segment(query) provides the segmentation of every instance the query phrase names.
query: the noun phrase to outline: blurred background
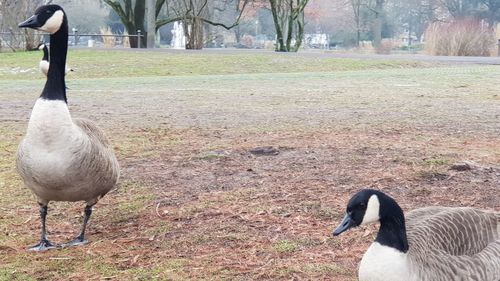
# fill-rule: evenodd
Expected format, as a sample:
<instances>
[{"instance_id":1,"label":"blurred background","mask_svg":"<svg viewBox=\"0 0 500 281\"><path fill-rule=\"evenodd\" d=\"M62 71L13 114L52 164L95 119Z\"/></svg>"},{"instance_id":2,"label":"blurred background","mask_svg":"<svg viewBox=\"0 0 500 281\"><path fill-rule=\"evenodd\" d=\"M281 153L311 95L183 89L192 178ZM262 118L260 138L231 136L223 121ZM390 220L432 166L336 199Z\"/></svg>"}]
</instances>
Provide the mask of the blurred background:
<instances>
[{"instance_id":1,"label":"blurred background","mask_svg":"<svg viewBox=\"0 0 500 281\"><path fill-rule=\"evenodd\" d=\"M12 51L34 48L41 40L48 39L30 30L19 30L16 25L33 12L36 7L48 3L61 4L70 17L70 45L85 47L167 48L188 49L219 48L273 49L277 51L296 51L302 49L321 49L378 54L424 52L431 55L498 56L500 0L145 0L141 1L127 0L64 0L54 1L32 0L0 0L0 51Z\"/></svg>"}]
</instances>

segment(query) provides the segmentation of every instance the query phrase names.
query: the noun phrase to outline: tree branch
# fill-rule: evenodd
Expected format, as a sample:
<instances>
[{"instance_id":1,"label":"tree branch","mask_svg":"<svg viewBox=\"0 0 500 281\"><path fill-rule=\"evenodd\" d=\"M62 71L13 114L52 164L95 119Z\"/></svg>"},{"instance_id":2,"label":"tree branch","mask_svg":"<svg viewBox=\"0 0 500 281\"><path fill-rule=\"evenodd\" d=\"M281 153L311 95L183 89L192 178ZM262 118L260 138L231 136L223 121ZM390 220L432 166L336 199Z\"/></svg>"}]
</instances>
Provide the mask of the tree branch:
<instances>
[{"instance_id":1,"label":"tree branch","mask_svg":"<svg viewBox=\"0 0 500 281\"><path fill-rule=\"evenodd\" d=\"M178 17L165 19L159 20L156 21L156 30L157 30L162 26L171 23L171 22L180 21L185 19L184 15L183 17Z\"/></svg>"},{"instance_id":2,"label":"tree branch","mask_svg":"<svg viewBox=\"0 0 500 281\"><path fill-rule=\"evenodd\" d=\"M199 10L197 14L197 16L200 16L206 6L207 6L208 0L204 0L204 2L200 9Z\"/></svg>"},{"instance_id":3,"label":"tree branch","mask_svg":"<svg viewBox=\"0 0 500 281\"><path fill-rule=\"evenodd\" d=\"M125 19L127 18L127 16L120 3L116 2L112 0L104 0L104 2L110 6L118 15L120 18Z\"/></svg>"},{"instance_id":4,"label":"tree branch","mask_svg":"<svg viewBox=\"0 0 500 281\"><path fill-rule=\"evenodd\" d=\"M159 15L164 4L165 4L165 0L158 0L156 1L155 12L155 17L157 18Z\"/></svg>"}]
</instances>

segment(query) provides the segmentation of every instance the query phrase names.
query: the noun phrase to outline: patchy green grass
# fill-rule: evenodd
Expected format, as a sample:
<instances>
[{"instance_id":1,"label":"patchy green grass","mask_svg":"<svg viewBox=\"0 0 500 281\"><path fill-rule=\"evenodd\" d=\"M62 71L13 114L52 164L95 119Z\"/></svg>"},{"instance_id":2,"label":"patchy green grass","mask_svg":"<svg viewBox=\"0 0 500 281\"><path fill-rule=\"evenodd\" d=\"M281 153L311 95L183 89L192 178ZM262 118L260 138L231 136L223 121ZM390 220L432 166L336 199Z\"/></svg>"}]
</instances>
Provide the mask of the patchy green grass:
<instances>
[{"instance_id":1,"label":"patchy green grass","mask_svg":"<svg viewBox=\"0 0 500 281\"><path fill-rule=\"evenodd\" d=\"M357 263L375 234L356 230L331 238L331 231L340 221L350 194L361 187L379 188L398 197L405 210L427 205L470 205L492 209L499 205L495 200L499 158L497 81L500 74L500 67L483 66L430 67L418 63L309 58L300 54L170 52L71 50L69 62L79 70L68 78L70 109L74 117L90 117L105 129L114 146L122 168L121 183L96 205L88 230L90 243L82 247L38 253L27 252L26 248L39 238L39 217L34 198L15 172L15 151L26 127L26 121L34 100L43 86L43 77L35 70L41 53L0 54L0 190L0 280L315 280L355 280ZM49 237L56 243L69 241L81 226L83 204L55 202L50 205L48 220ZM457 173L448 170L449 163L470 160L489 168ZM268 145L280 148L280 155L258 157L248 153L251 148ZM12 72L17 66L33 72Z\"/></svg>"},{"instance_id":2,"label":"patchy green grass","mask_svg":"<svg viewBox=\"0 0 500 281\"><path fill-rule=\"evenodd\" d=\"M302 267L305 272L307 272L312 275L321 274L325 274L331 276L333 276L344 275L350 271L345 268L340 266L332 262L333 263L325 264L321 264L316 263L306 264Z\"/></svg>"},{"instance_id":3,"label":"patchy green grass","mask_svg":"<svg viewBox=\"0 0 500 281\"><path fill-rule=\"evenodd\" d=\"M124 131L120 132L116 135L112 136L114 138L119 139L120 145L116 145L114 148L118 156L122 158L142 158L158 156L158 150L178 146L182 144L183 142L182 138L176 134L173 134L168 128L156 127L150 128L144 127L137 129Z\"/></svg>"},{"instance_id":4,"label":"patchy green grass","mask_svg":"<svg viewBox=\"0 0 500 281\"><path fill-rule=\"evenodd\" d=\"M370 60L308 57L297 54L278 54L273 52L265 53L225 53L181 52L147 52L139 50L70 50L68 54L68 64L75 69L74 73L69 74L68 79L115 77L171 76L219 74L272 73L305 72L313 71L320 72L340 71L370 69L405 68L423 67L431 64L415 62L387 60ZM44 79L43 75L38 72L38 63L42 56L41 52L0 53L0 79Z\"/></svg>"},{"instance_id":5,"label":"patchy green grass","mask_svg":"<svg viewBox=\"0 0 500 281\"><path fill-rule=\"evenodd\" d=\"M432 158L428 158L423 160L423 162L425 165L432 166L438 166L449 165L451 162L451 160L447 158L438 157L434 157Z\"/></svg>"},{"instance_id":6,"label":"patchy green grass","mask_svg":"<svg viewBox=\"0 0 500 281\"><path fill-rule=\"evenodd\" d=\"M299 247L299 245L295 242L287 240L281 240L277 242L276 242L273 247L277 252L282 253L290 253L296 251Z\"/></svg>"}]
</instances>

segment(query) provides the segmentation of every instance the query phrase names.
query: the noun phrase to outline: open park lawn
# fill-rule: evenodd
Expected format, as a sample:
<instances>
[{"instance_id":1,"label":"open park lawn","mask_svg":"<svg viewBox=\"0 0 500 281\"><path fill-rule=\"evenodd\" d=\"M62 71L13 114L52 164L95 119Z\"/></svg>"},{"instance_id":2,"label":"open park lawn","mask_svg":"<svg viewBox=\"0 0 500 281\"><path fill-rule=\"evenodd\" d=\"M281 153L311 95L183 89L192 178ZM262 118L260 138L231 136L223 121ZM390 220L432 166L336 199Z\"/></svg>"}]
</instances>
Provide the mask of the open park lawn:
<instances>
[{"instance_id":1,"label":"open park lawn","mask_svg":"<svg viewBox=\"0 0 500 281\"><path fill-rule=\"evenodd\" d=\"M470 206L500 211L500 66L404 61L343 59L320 56L258 52L190 52L70 50L67 63L77 70L67 76L69 106L73 116L94 119L106 132L113 144L122 168L120 184L96 205L88 229L89 245L34 254L25 250L38 242L40 227L37 202L15 171L15 150L25 131L32 106L43 88L44 78L37 70L41 52L0 54L0 280L356 280L357 265L376 233L376 226L353 230L334 238L331 233L343 216L347 201L354 192L364 187L380 189L394 197L406 211L427 205ZM48 222L49 238L56 243L66 242L78 233L82 218L84 203L52 202L49 206ZM268 145L275 149L268 155L254 155L250 150ZM470 160L469 171L450 170L453 163Z\"/></svg>"}]
</instances>

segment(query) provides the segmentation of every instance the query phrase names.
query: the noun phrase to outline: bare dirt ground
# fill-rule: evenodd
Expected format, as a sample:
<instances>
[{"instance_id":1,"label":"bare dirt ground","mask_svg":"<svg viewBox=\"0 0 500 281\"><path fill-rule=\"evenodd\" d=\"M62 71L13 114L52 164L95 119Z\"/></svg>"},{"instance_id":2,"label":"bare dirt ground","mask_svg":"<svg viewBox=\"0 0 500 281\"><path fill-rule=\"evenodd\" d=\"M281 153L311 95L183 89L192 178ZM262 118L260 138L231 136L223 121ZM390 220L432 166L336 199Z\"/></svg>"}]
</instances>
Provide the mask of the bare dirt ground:
<instances>
[{"instance_id":1,"label":"bare dirt ground","mask_svg":"<svg viewBox=\"0 0 500 281\"><path fill-rule=\"evenodd\" d=\"M428 205L469 206L500 210L500 98L498 90L500 68L495 66L462 66L449 67L352 71L328 73L253 74L70 80L68 96L72 115L90 117L106 129L115 146L122 168L121 185L97 205L89 229L89 244L84 247L37 253L27 253L25 247L36 242L39 231L37 209L30 193L22 185L12 169L15 148L24 131L30 110L42 81L0 81L3 90L0 100L0 150L3 157L0 208L0 280L241 280L355 280L359 260L376 233L376 227L354 230L339 237L331 238L331 232L341 219L348 198L361 187L377 188L392 195L407 210ZM68 240L78 230L83 205L56 202L51 205L48 222L51 239L58 243ZM278 150L273 155L259 156L250 153L251 148L271 146ZM452 164L460 161L473 161L471 170L459 172L449 169Z\"/></svg>"}]
</instances>

